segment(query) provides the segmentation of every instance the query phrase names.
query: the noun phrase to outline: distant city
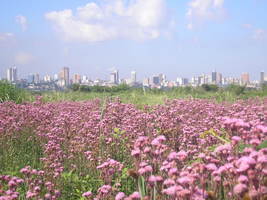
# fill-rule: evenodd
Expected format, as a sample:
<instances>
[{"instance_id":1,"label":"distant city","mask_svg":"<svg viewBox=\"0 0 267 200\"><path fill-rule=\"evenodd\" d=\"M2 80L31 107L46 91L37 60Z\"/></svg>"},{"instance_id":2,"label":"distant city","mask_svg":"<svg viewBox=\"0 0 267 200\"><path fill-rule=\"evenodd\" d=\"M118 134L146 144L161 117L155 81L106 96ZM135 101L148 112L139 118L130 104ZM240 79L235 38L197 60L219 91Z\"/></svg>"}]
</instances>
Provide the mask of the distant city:
<instances>
[{"instance_id":1,"label":"distant city","mask_svg":"<svg viewBox=\"0 0 267 200\"><path fill-rule=\"evenodd\" d=\"M264 72L259 72L259 80L250 80L249 73L243 73L238 77L223 77L222 73L214 71L209 74L202 74L191 78L179 77L175 80L168 80L165 74L161 73L150 77L146 77L141 81L137 81L137 72L132 70L129 74L129 78L120 78L119 70L115 70L110 73L110 80L105 80L97 79L93 80L89 79L86 75L74 74L71 78L70 73L70 67L63 67L60 72L53 75L46 75L42 77L37 73L28 75L27 78L18 78L18 67L9 67L6 72L6 80L11 83L19 86L19 87L34 91L62 90L69 88L71 85L76 84L91 86L106 86L110 87L119 85L120 84L126 84L132 87L138 87L157 88L159 89L164 88L181 87L190 86L195 87L200 86L204 84L215 84L221 87L225 87L230 84L241 85L251 88L259 88L261 84L267 83L267 77Z\"/></svg>"}]
</instances>

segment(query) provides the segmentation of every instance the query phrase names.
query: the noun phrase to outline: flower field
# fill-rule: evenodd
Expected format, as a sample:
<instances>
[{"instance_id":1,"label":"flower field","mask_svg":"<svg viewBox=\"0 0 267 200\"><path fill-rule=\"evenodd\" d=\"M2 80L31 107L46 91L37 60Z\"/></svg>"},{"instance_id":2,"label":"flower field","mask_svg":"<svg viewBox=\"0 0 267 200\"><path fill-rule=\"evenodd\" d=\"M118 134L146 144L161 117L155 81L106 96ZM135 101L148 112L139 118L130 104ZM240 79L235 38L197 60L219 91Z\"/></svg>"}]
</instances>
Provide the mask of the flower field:
<instances>
[{"instance_id":1,"label":"flower field","mask_svg":"<svg viewBox=\"0 0 267 200\"><path fill-rule=\"evenodd\" d=\"M142 109L137 109L134 105L121 103L119 99L107 101L95 100L80 102L61 102L45 103L39 98L35 102L18 104L6 102L0 104L0 200L23 199L42 199L47 200L58 199L131 200L135 199L148 200L202 200L206 199L215 200L219 199L240 200L267 200L267 98L263 99L252 99L220 103L210 100L167 100L164 105L146 106Z\"/></svg>"}]
</instances>

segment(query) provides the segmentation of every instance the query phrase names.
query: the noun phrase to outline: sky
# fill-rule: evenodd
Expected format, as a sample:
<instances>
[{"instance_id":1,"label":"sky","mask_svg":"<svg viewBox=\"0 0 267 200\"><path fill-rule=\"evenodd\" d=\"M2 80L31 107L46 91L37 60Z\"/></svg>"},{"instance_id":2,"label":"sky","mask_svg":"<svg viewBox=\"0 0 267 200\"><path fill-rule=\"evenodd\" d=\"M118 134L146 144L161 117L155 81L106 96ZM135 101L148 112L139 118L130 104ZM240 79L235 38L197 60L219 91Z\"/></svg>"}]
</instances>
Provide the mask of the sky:
<instances>
[{"instance_id":1,"label":"sky","mask_svg":"<svg viewBox=\"0 0 267 200\"><path fill-rule=\"evenodd\" d=\"M220 72L225 76L239 77L241 73L246 72L250 74L251 79L259 79L260 70L267 72L267 0L74 0L47 0L43 1L29 0L1 0L0 5L0 77L5 77L6 68L16 65L20 77L25 77L31 73L38 73L42 75L58 73L63 66L69 66L71 74L81 74L93 79L97 78L108 79L110 72L115 69L119 69L121 77L129 77L132 70L136 71L138 80L160 73L165 73L168 79L173 80L177 77L192 77L203 73L209 74L214 70Z\"/></svg>"}]
</instances>

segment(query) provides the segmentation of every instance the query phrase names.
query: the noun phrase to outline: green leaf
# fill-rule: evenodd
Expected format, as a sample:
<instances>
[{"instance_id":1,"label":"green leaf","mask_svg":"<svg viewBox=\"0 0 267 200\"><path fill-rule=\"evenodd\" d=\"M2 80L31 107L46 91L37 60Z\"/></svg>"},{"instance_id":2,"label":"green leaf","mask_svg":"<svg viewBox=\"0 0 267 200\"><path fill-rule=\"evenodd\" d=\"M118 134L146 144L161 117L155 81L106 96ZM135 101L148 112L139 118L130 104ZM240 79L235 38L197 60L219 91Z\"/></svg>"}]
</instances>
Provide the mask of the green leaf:
<instances>
[{"instance_id":1,"label":"green leaf","mask_svg":"<svg viewBox=\"0 0 267 200\"><path fill-rule=\"evenodd\" d=\"M264 148L267 148L267 140L265 140L255 148L258 150L260 150Z\"/></svg>"},{"instance_id":2,"label":"green leaf","mask_svg":"<svg viewBox=\"0 0 267 200\"><path fill-rule=\"evenodd\" d=\"M145 197L146 193L145 185L145 181L143 176L139 176L138 179L138 186L139 192L141 196L141 200L142 199Z\"/></svg>"}]
</instances>

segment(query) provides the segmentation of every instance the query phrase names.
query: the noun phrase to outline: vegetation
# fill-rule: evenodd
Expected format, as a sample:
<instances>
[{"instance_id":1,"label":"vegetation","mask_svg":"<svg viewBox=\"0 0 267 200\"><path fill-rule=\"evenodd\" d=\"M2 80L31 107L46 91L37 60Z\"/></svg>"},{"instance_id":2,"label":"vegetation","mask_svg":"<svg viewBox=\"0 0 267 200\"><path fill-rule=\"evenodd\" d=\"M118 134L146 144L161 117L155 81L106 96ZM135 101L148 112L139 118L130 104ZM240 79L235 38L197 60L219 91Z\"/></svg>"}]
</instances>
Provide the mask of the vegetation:
<instances>
[{"instance_id":1,"label":"vegetation","mask_svg":"<svg viewBox=\"0 0 267 200\"><path fill-rule=\"evenodd\" d=\"M21 103L21 102L26 100L26 92L16 87L16 86L9 83L5 81L0 81L0 103L6 101L13 101L17 103Z\"/></svg>"},{"instance_id":2,"label":"vegetation","mask_svg":"<svg viewBox=\"0 0 267 200\"><path fill-rule=\"evenodd\" d=\"M119 99L102 101L98 99L81 102L66 101L62 102L45 102L39 97L33 102L18 104L11 102L0 103L0 199L39 199L50 200L54 199L93 200L132 200L136 199L147 200L169 200L173 199L204 200L208 199L233 200L249 199L262 200L267 199L267 179L266 175L267 159L267 117L266 113L267 105L267 98L240 100L233 103L227 102L220 103L206 99L168 100L162 105L147 106L141 110L130 104L124 104Z\"/></svg>"}]
</instances>

